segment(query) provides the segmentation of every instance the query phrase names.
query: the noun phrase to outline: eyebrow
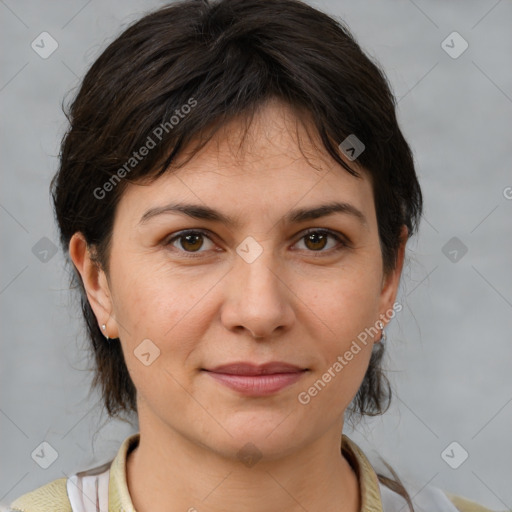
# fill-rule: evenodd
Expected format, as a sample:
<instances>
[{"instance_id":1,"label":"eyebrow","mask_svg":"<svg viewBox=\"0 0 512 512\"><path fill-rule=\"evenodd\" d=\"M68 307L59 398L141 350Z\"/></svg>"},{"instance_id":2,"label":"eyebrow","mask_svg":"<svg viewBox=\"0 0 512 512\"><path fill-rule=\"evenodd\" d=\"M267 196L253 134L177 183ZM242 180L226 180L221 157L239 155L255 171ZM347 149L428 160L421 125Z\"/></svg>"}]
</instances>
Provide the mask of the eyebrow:
<instances>
[{"instance_id":1,"label":"eyebrow","mask_svg":"<svg viewBox=\"0 0 512 512\"><path fill-rule=\"evenodd\" d=\"M239 223L238 219L230 217L214 209L207 206L197 204L177 203L171 203L167 205L153 208L146 211L140 219L139 224L146 224L150 219L160 215L170 213L180 213L196 219L224 223L227 227L235 228ZM334 214L335 213L340 213L352 216L360 223L368 228L368 222L364 214L354 206L349 203L336 201L329 203L306 208L300 208L292 210L285 215L283 221L290 224L313 220Z\"/></svg>"}]
</instances>

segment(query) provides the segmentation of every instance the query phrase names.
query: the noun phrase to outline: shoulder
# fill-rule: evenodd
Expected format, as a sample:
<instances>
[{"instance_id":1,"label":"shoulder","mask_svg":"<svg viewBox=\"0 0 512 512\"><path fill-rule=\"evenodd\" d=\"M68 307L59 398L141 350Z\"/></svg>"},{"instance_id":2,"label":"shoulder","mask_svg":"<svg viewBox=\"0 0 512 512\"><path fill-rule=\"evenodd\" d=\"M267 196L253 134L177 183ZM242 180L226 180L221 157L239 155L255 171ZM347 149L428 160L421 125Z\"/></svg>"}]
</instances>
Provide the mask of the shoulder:
<instances>
[{"instance_id":1,"label":"shoulder","mask_svg":"<svg viewBox=\"0 0 512 512\"><path fill-rule=\"evenodd\" d=\"M452 494L451 493L445 492L445 493L448 498L454 505L458 511L463 512L492 512L491 510L473 501L467 499L463 497Z\"/></svg>"},{"instance_id":2,"label":"shoulder","mask_svg":"<svg viewBox=\"0 0 512 512\"><path fill-rule=\"evenodd\" d=\"M22 495L10 503L7 512L69 512L90 510L90 503L92 503L95 510L120 510L120 508L110 507L109 498L111 465L114 465L114 480L112 490L112 503L116 505L116 500L124 499L129 504L129 496L125 481L125 468L126 454L129 449L134 447L139 438L139 432L128 437L121 445L115 458L99 466L74 473L70 476L57 479ZM124 488L119 492L119 482L124 483ZM126 510L132 510L127 505Z\"/></svg>"},{"instance_id":3,"label":"shoulder","mask_svg":"<svg viewBox=\"0 0 512 512\"><path fill-rule=\"evenodd\" d=\"M10 504L9 509L15 512L46 512L50 511L61 512L72 512L71 506L67 492L67 478L63 477L50 482L36 489L26 493L16 499Z\"/></svg>"},{"instance_id":4,"label":"shoulder","mask_svg":"<svg viewBox=\"0 0 512 512\"><path fill-rule=\"evenodd\" d=\"M408 495L415 511L420 512L430 511L443 512L493 512L493 511L477 503L430 485L413 485L413 482L401 482L401 491L399 485L393 485L397 477L396 473L385 463L386 470L377 473L369 460L359 446L343 433L341 451L355 469L360 479L364 510L378 510L384 512L408 511L409 507L403 491ZM420 488L420 492L414 492L413 487ZM386 477L386 471L392 473Z\"/></svg>"},{"instance_id":5,"label":"shoulder","mask_svg":"<svg viewBox=\"0 0 512 512\"><path fill-rule=\"evenodd\" d=\"M455 495L433 486L426 486L419 493L413 494L409 488L407 491L411 497L415 510L424 511L436 510L438 512L493 512L493 511L475 502L460 496ZM405 511L409 510L405 499L398 493L390 489L385 485L379 482L382 502L382 508L383 512L394 512L400 510Z\"/></svg>"}]
</instances>

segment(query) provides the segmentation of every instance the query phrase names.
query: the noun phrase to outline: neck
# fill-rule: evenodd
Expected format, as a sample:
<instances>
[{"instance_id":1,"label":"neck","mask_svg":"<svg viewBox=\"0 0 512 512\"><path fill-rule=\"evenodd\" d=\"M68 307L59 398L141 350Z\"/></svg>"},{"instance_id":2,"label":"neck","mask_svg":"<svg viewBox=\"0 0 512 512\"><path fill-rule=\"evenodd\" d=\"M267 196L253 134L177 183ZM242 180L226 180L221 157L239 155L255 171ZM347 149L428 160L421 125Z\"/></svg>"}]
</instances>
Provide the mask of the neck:
<instances>
[{"instance_id":1,"label":"neck","mask_svg":"<svg viewBox=\"0 0 512 512\"><path fill-rule=\"evenodd\" d=\"M128 455L126 464L127 482L133 505L138 512L162 512L170 510L181 510L191 512L237 510L244 512L263 510L267 512L303 512L307 510L322 510L326 512L358 512L360 508L359 483L356 475L348 462L341 454L341 430L338 425L319 439L282 458L271 460L262 459L244 464L239 459L229 459L193 442L168 428L144 430L141 424L139 445Z\"/></svg>"}]
</instances>

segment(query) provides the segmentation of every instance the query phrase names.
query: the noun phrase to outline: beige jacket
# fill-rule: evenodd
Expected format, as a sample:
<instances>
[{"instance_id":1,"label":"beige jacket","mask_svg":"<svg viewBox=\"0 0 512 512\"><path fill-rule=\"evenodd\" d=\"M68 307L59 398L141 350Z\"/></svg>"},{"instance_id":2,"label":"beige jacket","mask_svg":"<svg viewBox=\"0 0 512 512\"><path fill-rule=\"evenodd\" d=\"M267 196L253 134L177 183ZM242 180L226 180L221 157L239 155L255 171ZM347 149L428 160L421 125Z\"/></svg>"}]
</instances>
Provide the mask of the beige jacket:
<instances>
[{"instance_id":1,"label":"beige jacket","mask_svg":"<svg viewBox=\"0 0 512 512\"><path fill-rule=\"evenodd\" d=\"M12 502L10 507L13 512L135 512L128 489L126 477L126 462L128 453L138 445L140 433L136 433L125 439L113 461L92 469L74 474L67 478L60 478L23 495ZM379 482L376 473L361 449L345 435L342 435L341 450L356 472L360 483L361 512L405 512L409 510L400 496ZM460 497L445 493L437 488L427 487L412 500L417 512L492 512L478 504Z\"/></svg>"}]
</instances>

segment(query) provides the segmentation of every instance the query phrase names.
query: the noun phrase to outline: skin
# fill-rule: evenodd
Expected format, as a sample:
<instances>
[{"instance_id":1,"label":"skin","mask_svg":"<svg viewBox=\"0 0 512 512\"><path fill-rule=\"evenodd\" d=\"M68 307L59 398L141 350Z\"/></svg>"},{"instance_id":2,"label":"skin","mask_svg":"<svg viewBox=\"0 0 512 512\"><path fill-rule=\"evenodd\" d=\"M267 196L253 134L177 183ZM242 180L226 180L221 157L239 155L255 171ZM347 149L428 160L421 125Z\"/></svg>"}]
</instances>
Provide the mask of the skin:
<instances>
[{"instance_id":1,"label":"skin","mask_svg":"<svg viewBox=\"0 0 512 512\"><path fill-rule=\"evenodd\" d=\"M198 509L212 511L358 511L361 505L357 477L339 450L345 411L362 382L377 335L305 406L298 402L298 393L308 390L365 329L371 326L394 305L403 263L406 227L395 270L384 276L372 187L365 171L360 179L349 174L306 136L292 111L278 101L270 101L254 118L242 148L238 145L241 124L236 120L227 125L183 168L165 174L150 185L129 184L119 202L114 223L109 276L93 263L83 236L76 232L70 243L70 256L79 272L99 325L106 324L109 337L119 337L131 377L137 389L140 443L127 460L127 483L135 507L139 512ZM268 397L247 397L220 384L200 369L236 361L266 362L279 360L309 368L297 382ZM179 201L204 204L239 220L237 227L172 213L157 215L140 225L141 216L151 208ZM338 213L293 225L282 220L293 208L317 206L332 201L348 202L364 214L366 225L348 213ZM236 247L248 236L255 238L264 252L250 264L237 254ZM161 354L146 367L133 352L147 338L159 348ZM345 247L334 238L307 241L305 229L328 229L347 239ZM261 459L251 467L242 463L236 453L249 442L256 446ZM187 242L184 238L168 241L184 229L206 229L210 235Z\"/></svg>"}]
</instances>

